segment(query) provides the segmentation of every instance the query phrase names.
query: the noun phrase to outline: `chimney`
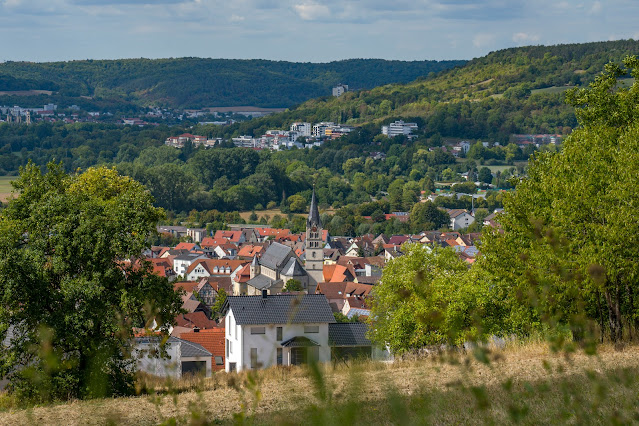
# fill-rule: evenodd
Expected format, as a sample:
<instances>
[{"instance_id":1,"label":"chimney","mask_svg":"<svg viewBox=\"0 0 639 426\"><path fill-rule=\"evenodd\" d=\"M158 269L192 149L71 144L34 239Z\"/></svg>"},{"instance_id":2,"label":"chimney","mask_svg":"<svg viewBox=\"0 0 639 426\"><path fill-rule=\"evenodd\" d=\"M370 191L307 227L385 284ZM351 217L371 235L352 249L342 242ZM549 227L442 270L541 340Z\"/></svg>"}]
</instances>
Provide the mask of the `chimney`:
<instances>
[{"instance_id":1,"label":"chimney","mask_svg":"<svg viewBox=\"0 0 639 426\"><path fill-rule=\"evenodd\" d=\"M263 289L262 292L262 297L263 299L267 299L268 291L265 289Z\"/></svg>"}]
</instances>

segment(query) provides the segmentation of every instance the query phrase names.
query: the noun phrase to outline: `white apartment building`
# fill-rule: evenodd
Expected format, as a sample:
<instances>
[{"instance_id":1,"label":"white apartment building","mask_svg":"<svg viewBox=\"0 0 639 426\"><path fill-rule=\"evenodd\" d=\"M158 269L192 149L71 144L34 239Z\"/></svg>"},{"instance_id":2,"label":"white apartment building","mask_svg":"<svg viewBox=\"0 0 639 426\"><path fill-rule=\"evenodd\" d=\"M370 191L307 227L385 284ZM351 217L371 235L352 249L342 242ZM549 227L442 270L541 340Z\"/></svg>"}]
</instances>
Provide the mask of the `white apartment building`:
<instances>
[{"instance_id":1,"label":"white apartment building","mask_svg":"<svg viewBox=\"0 0 639 426\"><path fill-rule=\"evenodd\" d=\"M401 135L410 135L413 131L418 129L418 125L415 123L406 123L402 120L398 120L386 126L382 126L382 134L383 134L389 137L393 137Z\"/></svg>"},{"instance_id":2,"label":"white apartment building","mask_svg":"<svg viewBox=\"0 0 639 426\"><path fill-rule=\"evenodd\" d=\"M294 122L290 127L290 131L292 132L296 132L300 135L298 136L310 137L312 134L312 128L310 123L306 122Z\"/></svg>"},{"instance_id":3,"label":"white apartment building","mask_svg":"<svg viewBox=\"0 0 639 426\"><path fill-rule=\"evenodd\" d=\"M312 136L319 138L327 136L326 135L326 131L327 129L331 129L335 127L335 123L331 122L319 122L321 123L314 124L313 127Z\"/></svg>"},{"instance_id":4,"label":"white apartment building","mask_svg":"<svg viewBox=\"0 0 639 426\"><path fill-rule=\"evenodd\" d=\"M348 91L348 85L347 85L340 84L335 87L334 86L332 90L332 94L334 97L338 97Z\"/></svg>"},{"instance_id":5,"label":"white apartment building","mask_svg":"<svg viewBox=\"0 0 639 426\"><path fill-rule=\"evenodd\" d=\"M241 136L236 138L232 138L232 141L236 147L243 147L252 148L256 146L256 141L253 137L244 135Z\"/></svg>"}]
</instances>

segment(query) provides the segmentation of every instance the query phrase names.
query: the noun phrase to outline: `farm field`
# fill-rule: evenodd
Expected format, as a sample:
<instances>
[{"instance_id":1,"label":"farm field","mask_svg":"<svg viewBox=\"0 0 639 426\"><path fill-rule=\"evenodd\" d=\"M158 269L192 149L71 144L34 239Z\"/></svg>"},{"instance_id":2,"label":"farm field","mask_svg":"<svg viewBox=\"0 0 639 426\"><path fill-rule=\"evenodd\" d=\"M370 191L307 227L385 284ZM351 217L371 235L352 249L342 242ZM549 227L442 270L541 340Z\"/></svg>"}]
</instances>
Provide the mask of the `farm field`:
<instances>
[{"instance_id":1,"label":"farm field","mask_svg":"<svg viewBox=\"0 0 639 426\"><path fill-rule=\"evenodd\" d=\"M0 176L0 202L6 202L11 195L12 187L10 183L11 181L16 179L16 176Z\"/></svg>"},{"instance_id":2,"label":"farm field","mask_svg":"<svg viewBox=\"0 0 639 426\"><path fill-rule=\"evenodd\" d=\"M210 379L174 383L167 389L166 382L157 393L136 397L82 401L23 409L12 407L9 397L0 395L0 424L37 424L60 425L89 424L334 424L499 424L521 422L528 424L568 423L573 424L626 424L636 420L637 395L639 390L639 346L614 347L609 345L600 347L597 356L588 356L581 353L562 354L552 353L544 343L534 343L490 352L487 357L458 354L387 363L362 362L358 364L325 365L316 371L305 367L277 368L248 373L217 373Z\"/></svg>"}]
</instances>

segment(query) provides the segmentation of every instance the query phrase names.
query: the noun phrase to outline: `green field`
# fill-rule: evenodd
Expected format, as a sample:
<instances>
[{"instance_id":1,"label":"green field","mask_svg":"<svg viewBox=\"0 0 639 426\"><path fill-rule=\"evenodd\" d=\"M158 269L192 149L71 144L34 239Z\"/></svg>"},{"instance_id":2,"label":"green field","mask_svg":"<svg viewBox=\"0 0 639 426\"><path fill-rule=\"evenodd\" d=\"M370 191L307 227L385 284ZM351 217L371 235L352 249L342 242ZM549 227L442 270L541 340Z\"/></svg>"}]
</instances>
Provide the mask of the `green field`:
<instances>
[{"instance_id":1,"label":"green field","mask_svg":"<svg viewBox=\"0 0 639 426\"><path fill-rule=\"evenodd\" d=\"M546 93L561 93L565 91L574 87L575 86L551 86L553 87L549 87L540 89L535 89L531 90L531 94Z\"/></svg>"},{"instance_id":2,"label":"green field","mask_svg":"<svg viewBox=\"0 0 639 426\"><path fill-rule=\"evenodd\" d=\"M12 187L10 183L11 181L16 179L16 176L0 176L0 201L4 202L5 201L7 200L11 193L12 189Z\"/></svg>"}]
</instances>

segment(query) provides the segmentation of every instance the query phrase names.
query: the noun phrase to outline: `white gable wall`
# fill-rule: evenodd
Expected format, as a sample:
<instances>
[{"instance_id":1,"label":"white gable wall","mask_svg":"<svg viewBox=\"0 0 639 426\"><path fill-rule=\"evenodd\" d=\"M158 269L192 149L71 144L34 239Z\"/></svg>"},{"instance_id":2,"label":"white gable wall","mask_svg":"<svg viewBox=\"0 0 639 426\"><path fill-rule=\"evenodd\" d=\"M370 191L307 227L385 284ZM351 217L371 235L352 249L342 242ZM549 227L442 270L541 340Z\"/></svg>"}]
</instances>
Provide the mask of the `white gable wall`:
<instances>
[{"instance_id":1,"label":"white gable wall","mask_svg":"<svg viewBox=\"0 0 639 426\"><path fill-rule=\"evenodd\" d=\"M251 348L257 349L257 368L266 368L277 365L277 348L282 348L282 365L290 365L289 349L280 347L280 343L294 337L306 337L319 344L318 351L318 362L327 362L331 360L331 354L328 339L328 323L247 325L237 326L231 309L225 319L226 337L226 372L230 371L230 363L236 363L236 371L241 371L245 369L252 369L251 360ZM319 333L305 333L305 326L318 326ZM255 327L264 327L265 334L252 334L251 329ZM277 339L277 327L282 327L282 340Z\"/></svg>"}]
</instances>

